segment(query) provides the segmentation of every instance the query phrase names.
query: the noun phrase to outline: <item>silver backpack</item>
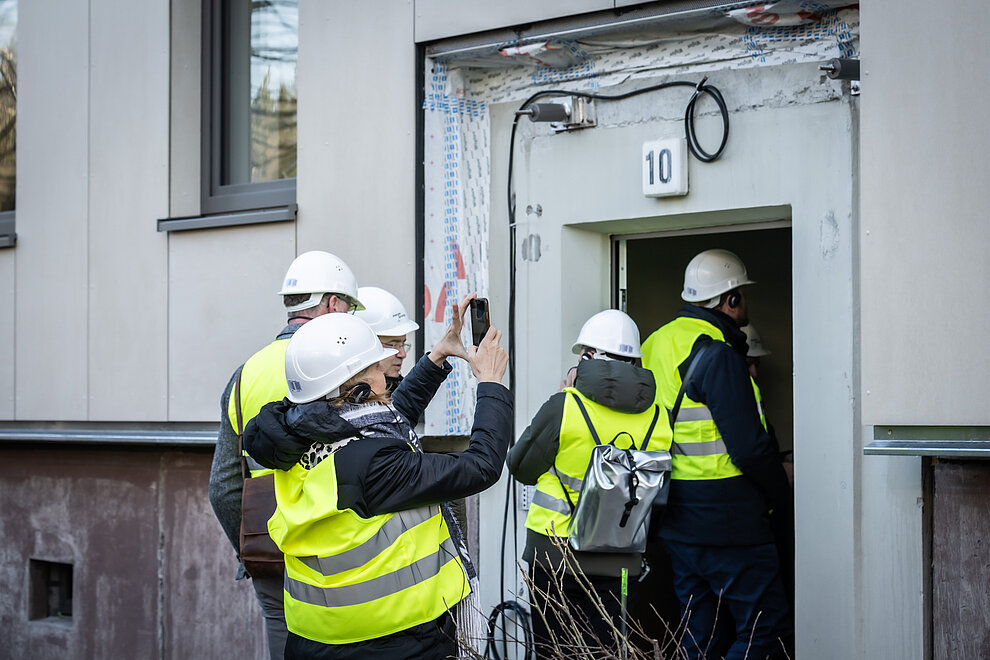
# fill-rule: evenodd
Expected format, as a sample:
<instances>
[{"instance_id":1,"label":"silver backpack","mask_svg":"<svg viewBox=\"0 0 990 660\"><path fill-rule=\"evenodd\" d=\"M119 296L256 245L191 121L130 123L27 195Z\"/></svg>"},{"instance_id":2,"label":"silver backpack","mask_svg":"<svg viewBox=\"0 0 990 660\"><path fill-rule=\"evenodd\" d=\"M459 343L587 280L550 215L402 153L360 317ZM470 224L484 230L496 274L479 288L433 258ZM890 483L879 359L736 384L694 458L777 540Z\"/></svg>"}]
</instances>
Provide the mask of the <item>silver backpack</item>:
<instances>
[{"instance_id":1,"label":"silver backpack","mask_svg":"<svg viewBox=\"0 0 990 660\"><path fill-rule=\"evenodd\" d=\"M645 451L659 416L659 408L655 405L654 419L638 449L633 441L630 449L621 449L614 444L618 437L629 433L621 432L607 444L602 443L582 401L577 395L572 393L595 443L576 506L571 501L565 487L564 492L572 512L569 528L569 545L576 551L627 553L640 553L645 551L650 518L653 506L666 504L672 456L666 451Z\"/></svg>"}]
</instances>

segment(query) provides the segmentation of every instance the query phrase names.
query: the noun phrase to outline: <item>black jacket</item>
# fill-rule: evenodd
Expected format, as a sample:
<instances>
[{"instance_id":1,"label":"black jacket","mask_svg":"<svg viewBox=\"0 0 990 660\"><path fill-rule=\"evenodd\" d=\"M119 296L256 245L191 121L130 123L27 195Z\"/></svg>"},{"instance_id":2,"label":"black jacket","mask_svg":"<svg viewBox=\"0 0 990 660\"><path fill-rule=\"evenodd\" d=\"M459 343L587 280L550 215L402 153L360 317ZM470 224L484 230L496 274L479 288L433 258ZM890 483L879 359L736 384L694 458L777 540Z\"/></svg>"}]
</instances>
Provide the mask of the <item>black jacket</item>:
<instances>
[{"instance_id":1,"label":"black jacket","mask_svg":"<svg viewBox=\"0 0 990 660\"><path fill-rule=\"evenodd\" d=\"M618 361L586 360L579 363L574 387L591 400L617 411L627 413L641 413L654 405L656 387L652 372L635 365ZM566 393L560 392L550 397L533 418L532 422L509 452L507 462L511 475L524 484L535 484L541 475L551 469L559 449L560 431ZM641 567L640 555L634 554L574 552L584 574L603 576L619 576L623 567L629 569L631 575L638 575ZM551 564L556 564L559 559L559 549L545 536L528 529L523 559L531 564L536 554L549 556Z\"/></svg>"},{"instance_id":2,"label":"black jacket","mask_svg":"<svg viewBox=\"0 0 990 660\"><path fill-rule=\"evenodd\" d=\"M692 400L708 405L733 464L744 474L733 478L705 480L672 480L667 509L658 533L665 538L688 543L708 545L748 545L774 542L769 523L770 511L779 516L792 516L790 489L780 463L775 444L761 423L745 358L747 348L745 336L732 319L719 311L685 304L677 316L699 319L711 324L722 332L727 342L714 341L706 335L699 336L690 355L679 367L682 377L702 346L709 346L701 356L694 375L684 391Z\"/></svg>"},{"instance_id":3,"label":"black jacket","mask_svg":"<svg viewBox=\"0 0 990 660\"><path fill-rule=\"evenodd\" d=\"M338 509L350 508L364 518L465 497L481 491L495 483L500 475L511 432L511 396L506 388L497 383L479 383L474 424L468 449L462 452L447 454L425 454L411 451L408 442L392 437L364 437L341 448L335 454L338 479ZM266 405L245 429L244 447L264 467L279 469L291 468L314 442L332 442L360 434L358 430L324 400L297 405L286 400ZM424 356L402 381L393 394L393 408L410 426L414 426L450 370L449 364L442 370Z\"/></svg>"}]
</instances>

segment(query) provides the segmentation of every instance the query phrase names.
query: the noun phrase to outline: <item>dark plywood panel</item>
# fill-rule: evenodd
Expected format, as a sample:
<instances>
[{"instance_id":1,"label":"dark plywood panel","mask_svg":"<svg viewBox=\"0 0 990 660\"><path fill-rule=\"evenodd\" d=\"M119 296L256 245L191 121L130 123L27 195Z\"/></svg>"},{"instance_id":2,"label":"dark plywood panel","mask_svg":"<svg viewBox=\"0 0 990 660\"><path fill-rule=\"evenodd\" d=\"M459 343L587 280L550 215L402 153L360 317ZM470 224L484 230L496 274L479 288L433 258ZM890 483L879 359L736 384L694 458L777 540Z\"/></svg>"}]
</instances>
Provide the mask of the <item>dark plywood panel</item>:
<instances>
[{"instance_id":1,"label":"dark plywood panel","mask_svg":"<svg viewBox=\"0 0 990 660\"><path fill-rule=\"evenodd\" d=\"M13 657L49 658L120 657L119 652L126 649L130 657L158 657L158 527L157 523L158 465L142 454L52 448L47 450L4 450L0 456L0 542L0 628L4 631L0 646ZM73 565L73 604L71 620L27 620L29 560L33 558Z\"/></svg>"},{"instance_id":2,"label":"dark plywood panel","mask_svg":"<svg viewBox=\"0 0 990 660\"><path fill-rule=\"evenodd\" d=\"M160 658L267 657L262 620L249 579L235 583L236 556L213 515L206 495L212 452L60 446L31 447L0 445L0 656L12 658ZM73 565L72 618L29 620L30 559Z\"/></svg>"},{"instance_id":3,"label":"dark plywood panel","mask_svg":"<svg viewBox=\"0 0 990 660\"><path fill-rule=\"evenodd\" d=\"M207 488L210 463L197 454L171 453L162 457L165 500L163 512L164 550L164 626L166 633L166 658L264 658L268 656L262 617L250 579L234 580L237 568L236 555L215 517L207 497Z\"/></svg>"},{"instance_id":4,"label":"dark plywood panel","mask_svg":"<svg viewBox=\"0 0 990 660\"><path fill-rule=\"evenodd\" d=\"M934 656L936 660L962 658L990 658L990 548L990 463L974 462L939 462L934 469L934 499L932 561L932 603Z\"/></svg>"}]
</instances>

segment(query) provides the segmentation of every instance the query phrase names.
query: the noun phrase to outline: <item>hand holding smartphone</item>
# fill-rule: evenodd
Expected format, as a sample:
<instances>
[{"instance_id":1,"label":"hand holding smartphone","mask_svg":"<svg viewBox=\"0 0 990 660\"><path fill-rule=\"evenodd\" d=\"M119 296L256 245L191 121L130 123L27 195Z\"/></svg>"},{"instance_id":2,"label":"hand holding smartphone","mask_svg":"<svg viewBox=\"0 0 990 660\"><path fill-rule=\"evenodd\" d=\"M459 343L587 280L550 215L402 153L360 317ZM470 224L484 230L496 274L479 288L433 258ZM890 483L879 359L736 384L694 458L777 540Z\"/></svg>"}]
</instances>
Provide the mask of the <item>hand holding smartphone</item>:
<instances>
[{"instance_id":1,"label":"hand holding smartphone","mask_svg":"<svg viewBox=\"0 0 990 660\"><path fill-rule=\"evenodd\" d=\"M470 302L472 336L473 346L479 346L490 326L489 306L487 298L475 298Z\"/></svg>"}]
</instances>

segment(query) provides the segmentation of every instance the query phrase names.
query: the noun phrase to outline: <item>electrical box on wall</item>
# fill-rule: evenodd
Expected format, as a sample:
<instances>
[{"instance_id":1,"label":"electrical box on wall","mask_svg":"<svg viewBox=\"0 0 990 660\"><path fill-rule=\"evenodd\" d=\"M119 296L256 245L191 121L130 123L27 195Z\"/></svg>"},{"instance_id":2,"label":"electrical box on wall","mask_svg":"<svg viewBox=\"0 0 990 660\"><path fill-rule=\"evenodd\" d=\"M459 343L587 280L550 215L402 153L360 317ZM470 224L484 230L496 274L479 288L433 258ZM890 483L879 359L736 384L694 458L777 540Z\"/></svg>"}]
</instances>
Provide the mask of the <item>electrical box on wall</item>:
<instances>
[{"instance_id":1,"label":"electrical box on wall","mask_svg":"<svg viewBox=\"0 0 990 660\"><path fill-rule=\"evenodd\" d=\"M642 152L642 188L644 196L653 197L682 196L688 194L688 160L686 138L681 138L668 139L644 142Z\"/></svg>"}]
</instances>

